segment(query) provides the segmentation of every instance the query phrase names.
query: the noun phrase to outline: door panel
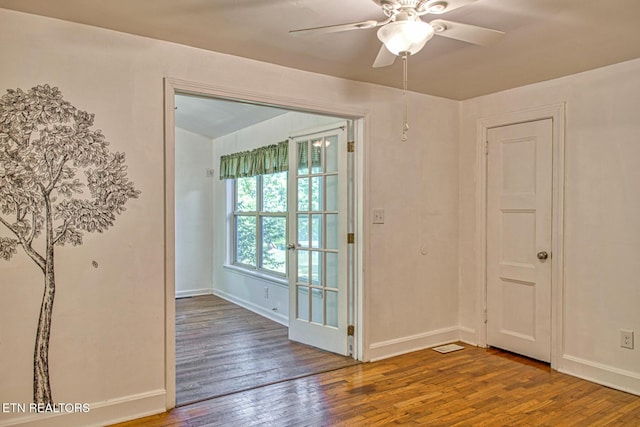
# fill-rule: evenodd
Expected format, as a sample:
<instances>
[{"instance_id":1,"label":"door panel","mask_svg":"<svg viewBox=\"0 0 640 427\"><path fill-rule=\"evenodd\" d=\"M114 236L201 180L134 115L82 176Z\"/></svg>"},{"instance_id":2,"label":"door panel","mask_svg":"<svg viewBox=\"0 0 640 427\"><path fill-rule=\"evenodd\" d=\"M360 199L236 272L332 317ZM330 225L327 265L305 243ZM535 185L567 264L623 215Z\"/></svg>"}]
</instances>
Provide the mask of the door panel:
<instances>
[{"instance_id":1,"label":"door panel","mask_svg":"<svg viewBox=\"0 0 640 427\"><path fill-rule=\"evenodd\" d=\"M291 206L296 207L296 211L291 213L289 278L290 296L289 339L344 355L348 355L347 322L348 317L347 268L347 140L346 124L342 128L323 132L318 132L306 137L294 138L290 143L289 151L290 155L289 177Z\"/></svg>"},{"instance_id":2,"label":"door panel","mask_svg":"<svg viewBox=\"0 0 640 427\"><path fill-rule=\"evenodd\" d=\"M544 361L550 362L551 338L550 334L551 318L551 258L539 259L537 253L550 253L551 241L552 171L552 124L551 119L493 128L488 131L487 212L487 344Z\"/></svg>"}]
</instances>

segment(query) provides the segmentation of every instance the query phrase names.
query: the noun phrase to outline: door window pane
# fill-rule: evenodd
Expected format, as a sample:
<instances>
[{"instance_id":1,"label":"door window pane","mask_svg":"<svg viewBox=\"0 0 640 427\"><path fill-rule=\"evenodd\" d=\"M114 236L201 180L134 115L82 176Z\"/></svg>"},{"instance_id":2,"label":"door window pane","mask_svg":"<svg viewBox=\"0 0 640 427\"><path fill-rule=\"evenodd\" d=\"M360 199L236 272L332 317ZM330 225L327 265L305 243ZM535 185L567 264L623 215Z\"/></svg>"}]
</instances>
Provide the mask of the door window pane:
<instances>
[{"instance_id":1,"label":"door window pane","mask_svg":"<svg viewBox=\"0 0 640 427\"><path fill-rule=\"evenodd\" d=\"M298 257L297 270L297 283L308 284L310 279L309 270L309 251L299 250L297 252Z\"/></svg>"},{"instance_id":2,"label":"door window pane","mask_svg":"<svg viewBox=\"0 0 640 427\"><path fill-rule=\"evenodd\" d=\"M325 138L325 142L324 146L325 150L325 172L329 173L333 172L337 172L338 168L338 145L337 143L338 139L336 135Z\"/></svg>"},{"instance_id":3,"label":"door window pane","mask_svg":"<svg viewBox=\"0 0 640 427\"><path fill-rule=\"evenodd\" d=\"M305 177L303 178L298 178L297 183L298 181L298 190L297 194L298 204L298 211L309 211L309 178Z\"/></svg>"},{"instance_id":4,"label":"door window pane","mask_svg":"<svg viewBox=\"0 0 640 427\"><path fill-rule=\"evenodd\" d=\"M314 285L322 285L322 280L323 270L324 270L322 261L323 253L318 251L311 251L311 283Z\"/></svg>"},{"instance_id":5,"label":"door window pane","mask_svg":"<svg viewBox=\"0 0 640 427\"><path fill-rule=\"evenodd\" d=\"M326 249L338 249L338 214L326 214Z\"/></svg>"},{"instance_id":6,"label":"door window pane","mask_svg":"<svg viewBox=\"0 0 640 427\"><path fill-rule=\"evenodd\" d=\"M323 194L322 185L323 177L321 176L311 177L311 195L310 193L311 201L311 211L318 211L323 209Z\"/></svg>"},{"instance_id":7,"label":"door window pane","mask_svg":"<svg viewBox=\"0 0 640 427\"><path fill-rule=\"evenodd\" d=\"M311 173L322 173L322 155L323 149L322 144L315 143L311 145L311 162L312 164Z\"/></svg>"},{"instance_id":8,"label":"door window pane","mask_svg":"<svg viewBox=\"0 0 640 427\"><path fill-rule=\"evenodd\" d=\"M338 288L338 254L334 252L328 252L325 254L326 260L326 270L325 268L326 286L328 288Z\"/></svg>"},{"instance_id":9,"label":"door window pane","mask_svg":"<svg viewBox=\"0 0 640 427\"><path fill-rule=\"evenodd\" d=\"M297 318L301 320L309 321L309 288L304 286L297 286Z\"/></svg>"},{"instance_id":10,"label":"door window pane","mask_svg":"<svg viewBox=\"0 0 640 427\"><path fill-rule=\"evenodd\" d=\"M309 173L308 160L308 141L302 141L298 143L297 147L298 155L298 175L304 175Z\"/></svg>"},{"instance_id":11,"label":"door window pane","mask_svg":"<svg viewBox=\"0 0 640 427\"><path fill-rule=\"evenodd\" d=\"M329 175L325 177L326 183L326 210L331 211L338 211L338 175Z\"/></svg>"},{"instance_id":12,"label":"door window pane","mask_svg":"<svg viewBox=\"0 0 640 427\"><path fill-rule=\"evenodd\" d=\"M311 288L311 321L322 325L324 322L324 310L323 291L319 289L315 289Z\"/></svg>"},{"instance_id":13,"label":"door window pane","mask_svg":"<svg viewBox=\"0 0 640 427\"><path fill-rule=\"evenodd\" d=\"M311 234L311 247L316 248L322 248L323 242L323 215L321 214L311 214L312 221Z\"/></svg>"},{"instance_id":14,"label":"door window pane","mask_svg":"<svg viewBox=\"0 0 640 427\"><path fill-rule=\"evenodd\" d=\"M297 240L297 244L301 247L306 248L310 247L309 232L309 214L297 214L297 234L298 232Z\"/></svg>"},{"instance_id":15,"label":"door window pane","mask_svg":"<svg viewBox=\"0 0 640 427\"><path fill-rule=\"evenodd\" d=\"M338 292L332 291L325 291L326 316L326 325L334 327L338 327Z\"/></svg>"}]
</instances>

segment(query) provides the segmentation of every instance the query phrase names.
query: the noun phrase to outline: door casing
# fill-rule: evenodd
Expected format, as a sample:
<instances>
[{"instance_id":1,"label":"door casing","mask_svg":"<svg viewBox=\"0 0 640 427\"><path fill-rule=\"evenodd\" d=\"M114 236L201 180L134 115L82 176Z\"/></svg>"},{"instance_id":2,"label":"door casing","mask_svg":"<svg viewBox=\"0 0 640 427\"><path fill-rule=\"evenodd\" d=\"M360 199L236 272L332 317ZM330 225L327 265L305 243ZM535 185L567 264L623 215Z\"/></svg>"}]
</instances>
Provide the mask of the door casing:
<instances>
[{"instance_id":1,"label":"door casing","mask_svg":"<svg viewBox=\"0 0 640 427\"><path fill-rule=\"evenodd\" d=\"M478 176L476 182L476 233L475 244L478 257L476 267L477 286L476 299L476 343L482 347L487 347L487 327L486 323L487 297L487 166L486 146L488 139L488 130L492 128L545 119L552 119L552 195L552 234L551 252L554 256L551 274L551 368L560 369L560 363L563 352L563 294L564 282L563 278L564 268L564 177L565 103L560 103L478 119L476 126L476 152Z\"/></svg>"},{"instance_id":2,"label":"door casing","mask_svg":"<svg viewBox=\"0 0 640 427\"><path fill-rule=\"evenodd\" d=\"M245 102L250 102L314 113L343 117L354 121L355 156L354 167L354 228L356 236L353 262L354 280L354 312L355 323L353 357L358 360L366 360L367 354L368 335L366 325L368 314L364 293L365 272L367 271L367 226L365 212L368 212L368 197L366 197L368 177L368 138L369 110L284 96L200 83L165 76L164 83L164 187L165 260L164 264L165 306L165 406L168 411L176 406L175 337L175 136L175 94L186 94Z\"/></svg>"}]
</instances>

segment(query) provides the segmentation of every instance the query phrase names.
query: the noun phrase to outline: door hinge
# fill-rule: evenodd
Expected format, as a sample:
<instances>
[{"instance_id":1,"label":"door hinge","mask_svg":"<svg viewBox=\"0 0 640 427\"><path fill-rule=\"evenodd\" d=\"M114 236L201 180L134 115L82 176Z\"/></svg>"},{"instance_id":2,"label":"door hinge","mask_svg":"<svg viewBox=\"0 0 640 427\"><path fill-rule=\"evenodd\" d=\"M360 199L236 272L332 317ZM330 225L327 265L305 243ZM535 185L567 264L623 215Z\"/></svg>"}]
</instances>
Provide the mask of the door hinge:
<instances>
[{"instance_id":1,"label":"door hinge","mask_svg":"<svg viewBox=\"0 0 640 427\"><path fill-rule=\"evenodd\" d=\"M347 243L350 244L354 244L355 242L355 237L354 233L348 233L347 238Z\"/></svg>"},{"instance_id":2,"label":"door hinge","mask_svg":"<svg viewBox=\"0 0 640 427\"><path fill-rule=\"evenodd\" d=\"M348 325L347 328L347 336L354 336L355 330L355 329L354 325Z\"/></svg>"},{"instance_id":3,"label":"door hinge","mask_svg":"<svg viewBox=\"0 0 640 427\"><path fill-rule=\"evenodd\" d=\"M488 155L489 151L489 142L487 139L484 144L484 151L485 155Z\"/></svg>"},{"instance_id":4,"label":"door hinge","mask_svg":"<svg viewBox=\"0 0 640 427\"><path fill-rule=\"evenodd\" d=\"M484 308L483 316L483 320L486 325L488 321L487 311L487 308Z\"/></svg>"},{"instance_id":5,"label":"door hinge","mask_svg":"<svg viewBox=\"0 0 640 427\"><path fill-rule=\"evenodd\" d=\"M355 152L355 142L353 141L348 141L347 146L347 151L350 153Z\"/></svg>"}]
</instances>

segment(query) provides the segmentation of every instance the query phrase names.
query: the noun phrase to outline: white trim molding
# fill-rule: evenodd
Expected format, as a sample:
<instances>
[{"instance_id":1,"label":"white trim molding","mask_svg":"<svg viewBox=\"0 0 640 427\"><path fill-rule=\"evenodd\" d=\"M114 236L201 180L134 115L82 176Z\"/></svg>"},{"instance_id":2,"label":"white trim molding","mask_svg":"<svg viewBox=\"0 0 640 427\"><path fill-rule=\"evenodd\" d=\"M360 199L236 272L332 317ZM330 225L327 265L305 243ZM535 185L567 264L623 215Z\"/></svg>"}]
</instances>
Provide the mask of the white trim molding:
<instances>
[{"instance_id":1,"label":"white trim molding","mask_svg":"<svg viewBox=\"0 0 640 427\"><path fill-rule=\"evenodd\" d=\"M553 152L552 180L553 184L552 217L552 245L551 249L553 256L552 273L551 340L551 367L557 370L560 366L560 358L563 353L563 333L564 245L564 198L565 136L565 102L513 112L477 119L476 130L476 162L477 160L475 246L478 257L476 268L477 297L476 308L476 341L480 347L487 347L487 332L484 314L486 309L486 247L487 241L486 234L487 160L485 154L485 143L489 129L503 126L552 118Z\"/></svg>"},{"instance_id":2,"label":"white trim molding","mask_svg":"<svg viewBox=\"0 0 640 427\"><path fill-rule=\"evenodd\" d=\"M640 396L640 374L573 356L564 354L562 357L561 364L557 371L612 388L620 390Z\"/></svg>"},{"instance_id":3,"label":"white trim molding","mask_svg":"<svg viewBox=\"0 0 640 427\"><path fill-rule=\"evenodd\" d=\"M176 405L175 387L175 242L175 125L174 98L177 93L204 96L235 101L257 103L294 110L332 115L354 120L356 124L355 135L356 142L355 153L355 197L354 204L356 211L354 216L356 236L355 258L353 262L355 281L354 297L355 297L354 316L356 320L354 349L359 360L363 360L368 345L366 325L368 320L367 301L364 294L367 267L366 260L368 253L368 205L369 177L368 173L369 153L368 143L370 114L369 110L358 107L319 102L310 99L289 97L282 94L265 93L165 77L164 81L165 151L165 218L165 365L166 410L172 409Z\"/></svg>"},{"instance_id":4,"label":"white trim molding","mask_svg":"<svg viewBox=\"0 0 640 427\"><path fill-rule=\"evenodd\" d=\"M472 329L467 327L459 326L459 339L460 341L470 345L477 346L477 333L475 329Z\"/></svg>"},{"instance_id":5,"label":"white trim molding","mask_svg":"<svg viewBox=\"0 0 640 427\"><path fill-rule=\"evenodd\" d=\"M368 361L376 361L411 352L433 347L458 341L459 337L459 327L453 326L436 330L371 344L368 353Z\"/></svg>"},{"instance_id":6,"label":"white trim molding","mask_svg":"<svg viewBox=\"0 0 640 427\"><path fill-rule=\"evenodd\" d=\"M175 274L175 98L176 88L170 79L164 79L164 122L165 126L164 143L164 175L165 179L164 186L164 212L165 230L164 234L165 246L164 272L165 300L165 380L166 397L165 409L169 410L176 406L176 373L175 368L176 364L175 353L175 297L176 293Z\"/></svg>"},{"instance_id":7,"label":"white trim molding","mask_svg":"<svg viewBox=\"0 0 640 427\"><path fill-rule=\"evenodd\" d=\"M198 296L206 295L210 295L214 293L212 288L201 288L197 289L190 289L186 290L176 291L175 296L175 298L182 298Z\"/></svg>"},{"instance_id":8,"label":"white trim molding","mask_svg":"<svg viewBox=\"0 0 640 427\"><path fill-rule=\"evenodd\" d=\"M267 318L276 322L284 326L288 327L288 316L280 313L274 312L249 301L247 301L236 296L220 290L215 289L212 294L246 309Z\"/></svg>"}]
</instances>

